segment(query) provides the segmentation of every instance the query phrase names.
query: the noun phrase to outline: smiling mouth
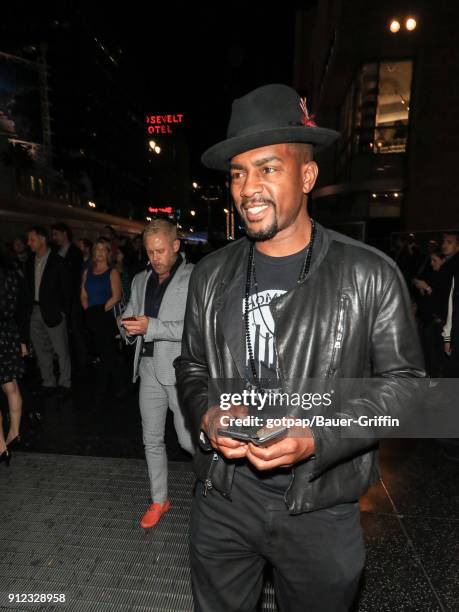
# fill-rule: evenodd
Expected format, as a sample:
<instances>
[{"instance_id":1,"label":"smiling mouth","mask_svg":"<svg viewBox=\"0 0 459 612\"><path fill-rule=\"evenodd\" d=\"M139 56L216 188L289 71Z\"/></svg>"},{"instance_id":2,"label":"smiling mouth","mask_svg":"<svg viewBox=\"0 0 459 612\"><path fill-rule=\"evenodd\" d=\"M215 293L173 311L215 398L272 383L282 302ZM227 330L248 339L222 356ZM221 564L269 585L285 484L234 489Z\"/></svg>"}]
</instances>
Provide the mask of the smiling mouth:
<instances>
[{"instance_id":1,"label":"smiling mouth","mask_svg":"<svg viewBox=\"0 0 459 612\"><path fill-rule=\"evenodd\" d=\"M261 219L264 215L263 213L271 206L267 203L262 204L258 204L254 206L246 207L245 206L244 211L246 216L249 221L255 221Z\"/></svg>"}]
</instances>

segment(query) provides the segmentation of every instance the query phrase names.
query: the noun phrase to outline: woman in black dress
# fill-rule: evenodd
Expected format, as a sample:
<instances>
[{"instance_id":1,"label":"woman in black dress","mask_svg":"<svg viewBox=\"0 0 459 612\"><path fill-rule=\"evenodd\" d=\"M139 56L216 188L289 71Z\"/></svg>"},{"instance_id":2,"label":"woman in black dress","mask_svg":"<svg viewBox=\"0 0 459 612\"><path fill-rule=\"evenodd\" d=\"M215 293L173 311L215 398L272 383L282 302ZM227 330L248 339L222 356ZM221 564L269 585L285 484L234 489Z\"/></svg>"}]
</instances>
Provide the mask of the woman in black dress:
<instances>
[{"instance_id":1,"label":"woman in black dress","mask_svg":"<svg viewBox=\"0 0 459 612\"><path fill-rule=\"evenodd\" d=\"M24 369L23 358L27 353L28 324L25 309L24 289L22 280L15 270L8 255L4 244L0 241L0 382L3 392L7 395L9 414L9 429L5 440L2 415L0 413L0 461L4 461L8 466L11 458L11 449L19 439L19 432L22 409L22 399L17 380L23 375Z\"/></svg>"}]
</instances>

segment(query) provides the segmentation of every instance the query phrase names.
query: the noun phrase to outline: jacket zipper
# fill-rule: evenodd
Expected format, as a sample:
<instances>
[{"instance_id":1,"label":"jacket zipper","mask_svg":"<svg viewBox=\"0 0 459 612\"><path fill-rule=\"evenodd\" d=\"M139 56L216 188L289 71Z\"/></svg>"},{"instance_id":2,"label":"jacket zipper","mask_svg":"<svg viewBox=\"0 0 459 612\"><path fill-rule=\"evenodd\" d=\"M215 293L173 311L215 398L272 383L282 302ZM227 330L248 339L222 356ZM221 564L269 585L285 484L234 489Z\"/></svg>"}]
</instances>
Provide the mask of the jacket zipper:
<instances>
[{"instance_id":1,"label":"jacket zipper","mask_svg":"<svg viewBox=\"0 0 459 612\"><path fill-rule=\"evenodd\" d=\"M331 376L336 372L338 364L340 352L342 348L344 337L344 322L348 299L347 295L342 295L339 302L339 306L338 319L331 361L330 366L328 370L328 375Z\"/></svg>"},{"instance_id":2,"label":"jacket zipper","mask_svg":"<svg viewBox=\"0 0 459 612\"><path fill-rule=\"evenodd\" d=\"M217 453L213 452L212 460L208 471L207 476L204 482L204 490L202 494L205 498L207 496L207 492L213 488L213 484L211 478L214 468L215 465L219 458Z\"/></svg>"}]
</instances>

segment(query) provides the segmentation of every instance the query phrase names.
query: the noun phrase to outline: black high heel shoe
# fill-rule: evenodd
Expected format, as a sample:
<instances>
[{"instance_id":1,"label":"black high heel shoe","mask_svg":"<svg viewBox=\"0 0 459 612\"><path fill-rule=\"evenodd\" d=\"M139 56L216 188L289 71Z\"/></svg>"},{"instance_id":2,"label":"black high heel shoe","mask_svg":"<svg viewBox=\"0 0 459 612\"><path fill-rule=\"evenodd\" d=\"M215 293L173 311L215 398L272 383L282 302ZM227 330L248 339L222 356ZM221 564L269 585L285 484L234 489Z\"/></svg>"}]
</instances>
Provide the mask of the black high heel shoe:
<instances>
[{"instance_id":1,"label":"black high heel shoe","mask_svg":"<svg viewBox=\"0 0 459 612\"><path fill-rule=\"evenodd\" d=\"M9 450L18 449L21 445L21 439L20 435L18 435L10 441L7 445L7 449Z\"/></svg>"},{"instance_id":2,"label":"black high heel shoe","mask_svg":"<svg viewBox=\"0 0 459 612\"><path fill-rule=\"evenodd\" d=\"M3 462L5 462L7 467L9 467L11 459L11 452L7 450L4 451L4 452L0 454L0 463Z\"/></svg>"}]
</instances>

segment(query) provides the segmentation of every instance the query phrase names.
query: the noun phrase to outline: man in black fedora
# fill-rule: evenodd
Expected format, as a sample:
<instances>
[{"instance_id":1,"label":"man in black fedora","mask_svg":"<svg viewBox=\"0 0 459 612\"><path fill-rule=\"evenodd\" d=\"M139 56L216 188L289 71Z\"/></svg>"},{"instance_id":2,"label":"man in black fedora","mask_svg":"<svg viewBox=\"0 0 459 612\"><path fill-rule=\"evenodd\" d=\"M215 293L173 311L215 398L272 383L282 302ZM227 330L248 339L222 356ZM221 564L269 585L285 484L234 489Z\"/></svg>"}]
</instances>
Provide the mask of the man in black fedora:
<instances>
[{"instance_id":1,"label":"man in black fedora","mask_svg":"<svg viewBox=\"0 0 459 612\"><path fill-rule=\"evenodd\" d=\"M264 567L270 564L279 610L334 612L349 609L355 597L364 563L364 550L357 500L378 477L376 439L351 435L343 438L336 427L309 425L290 428L269 444L259 446L261 436L267 433L267 420L251 441L235 439L229 430L237 417L254 414L232 395L227 404L215 403L209 392L209 383L235 382L255 399L255 414L262 415L260 399L273 391L304 392L307 379L327 382L343 378L383 377L391 391L381 394L372 386L363 397L338 405L339 414L402 415L419 378L425 373L404 282L394 262L373 248L326 229L309 217L306 204L319 172L312 153L333 143L339 134L316 126L299 94L286 85L267 85L234 101L226 140L210 148L201 158L205 166L230 173L231 193L248 236L202 259L193 272L190 281L181 356L175 363L179 392L199 448L194 458L198 481L193 502L190 547L193 589L196 611L255 611L261 592ZM304 410L289 408L287 413L304 414Z\"/></svg>"}]
</instances>

